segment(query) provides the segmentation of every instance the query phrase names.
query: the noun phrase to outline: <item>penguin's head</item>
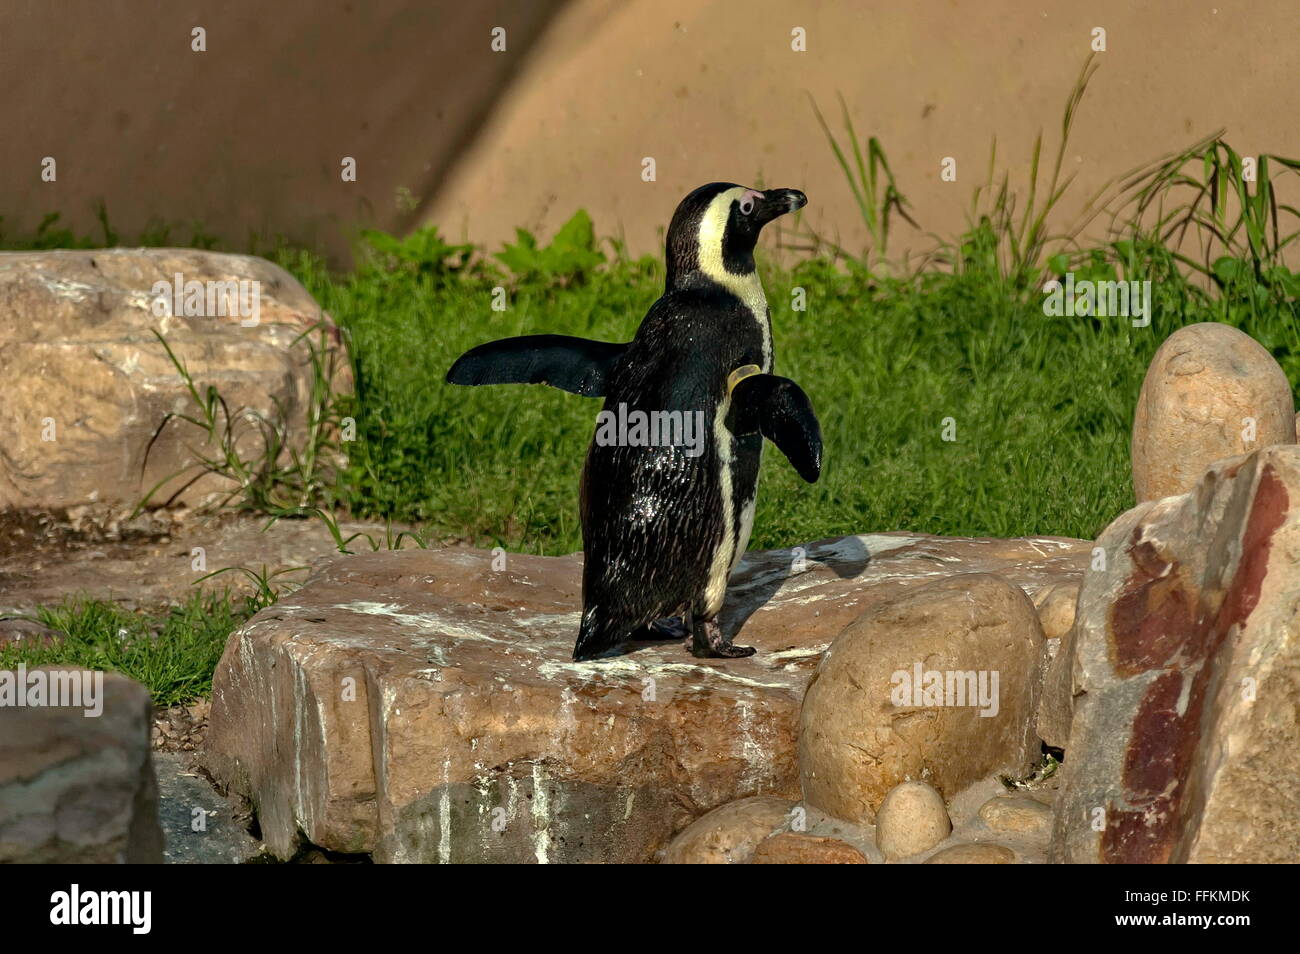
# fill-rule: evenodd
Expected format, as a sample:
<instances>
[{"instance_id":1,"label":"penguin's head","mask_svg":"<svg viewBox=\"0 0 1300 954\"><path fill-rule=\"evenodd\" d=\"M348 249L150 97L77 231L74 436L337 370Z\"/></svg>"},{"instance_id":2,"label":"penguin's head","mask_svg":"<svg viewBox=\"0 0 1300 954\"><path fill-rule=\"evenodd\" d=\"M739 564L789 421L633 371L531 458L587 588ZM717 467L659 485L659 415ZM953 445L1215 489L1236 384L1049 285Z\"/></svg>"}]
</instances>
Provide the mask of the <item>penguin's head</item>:
<instances>
[{"instance_id":1,"label":"penguin's head","mask_svg":"<svg viewBox=\"0 0 1300 954\"><path fill-rule=\"evenodd\" d=\"M725 283L728 278L752 275L755 270L753 252L762 227L782 215L802 208L808 201L803 192L793 189L774 189L759 191L731 183L710 183L694 190L679 203L668 229L666 245L667 283L670 289L696 272Z\"/></svg>"}]
</instances>

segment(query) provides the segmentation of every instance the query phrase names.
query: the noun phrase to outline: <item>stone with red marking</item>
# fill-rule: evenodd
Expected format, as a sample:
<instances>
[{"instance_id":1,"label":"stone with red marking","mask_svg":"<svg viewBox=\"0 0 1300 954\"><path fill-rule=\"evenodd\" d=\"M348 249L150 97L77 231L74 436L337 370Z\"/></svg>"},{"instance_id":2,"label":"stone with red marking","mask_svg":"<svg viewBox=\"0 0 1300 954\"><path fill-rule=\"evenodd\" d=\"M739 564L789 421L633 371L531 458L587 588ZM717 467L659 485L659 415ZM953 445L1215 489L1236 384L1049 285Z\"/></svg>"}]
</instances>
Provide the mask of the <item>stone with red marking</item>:
<instances>
[{"instance_id":1,"label":"stone with red marking","mask_svg":"<svg viewBox=\"0 0 1300 954\"><path fill-rule=\"evenodd\" d=\"M1086 572L1074 629L1078 700L1072 723L1052 847L1053 860L1124 863L1293 860L1300 855L1300 799L1292 770L1275 756L1300 742L1294 699L1300 698L1300 637L1292 616L1300 600L1300 519L1288 505L1300 488L1300 447L1281 445L1215 464L1189 493L1143 504L1116 520L1097 541L1108 557L1106 568Z\"/></svg>"}]
</instances>

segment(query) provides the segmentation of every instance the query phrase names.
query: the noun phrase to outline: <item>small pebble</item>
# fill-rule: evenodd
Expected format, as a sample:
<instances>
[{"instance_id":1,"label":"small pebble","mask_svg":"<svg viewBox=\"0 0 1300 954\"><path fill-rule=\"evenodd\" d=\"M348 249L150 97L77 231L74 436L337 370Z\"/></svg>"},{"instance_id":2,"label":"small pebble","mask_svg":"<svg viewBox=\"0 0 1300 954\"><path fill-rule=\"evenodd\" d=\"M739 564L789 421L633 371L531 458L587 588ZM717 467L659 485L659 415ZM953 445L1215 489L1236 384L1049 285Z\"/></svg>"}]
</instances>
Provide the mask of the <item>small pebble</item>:
<instances>
[{"instance_id":1,"label":"small pebble","mask_svg":"<svg viewBox=\"0 0 1300 954\"><path fill-rule=\"evenodd\" d=\"M760 842L751 859L752 864L867 864L868 860L856 847L836 838L817 837L799 833L785 832L775 834Z\"/></svg>"},{"instance_id":2,"label":"small pebble","mask_svg":"<svg viewBox=\"0 0 1300 954\"><path fill-rule=\"evenodd\" d=\"M978 813L988 827L996 831L1021 833L1040 834L1044 835L1050 832L1052 825L1052 811L1048 806L1034 799L1024 796L998 796L985 803Z\"/></svg>"},{"instance_id":3,"label":"small pebble","mask_svg":"<svg viewBox=\"0 0 1300 954\"><path fill-rule=\"evenodd\" d=\"M988 843L955 845L941 850L926 860L925 864L1010 864L1015 862L1014 852L1004 846Z\"/></svg>"},{"instance_id":4,"label":"small pebble","mask_svg":"<svg viewBox=\"0 0 1300 954\"><path fill-rule=\"evenodd\" d=\"M876 816L876 844L888 861L911 856L930 849L946 838L951 833L951 823L942 796L931 786L918 780L897 784L885 797Z\"/></svg>"}]
</instances>

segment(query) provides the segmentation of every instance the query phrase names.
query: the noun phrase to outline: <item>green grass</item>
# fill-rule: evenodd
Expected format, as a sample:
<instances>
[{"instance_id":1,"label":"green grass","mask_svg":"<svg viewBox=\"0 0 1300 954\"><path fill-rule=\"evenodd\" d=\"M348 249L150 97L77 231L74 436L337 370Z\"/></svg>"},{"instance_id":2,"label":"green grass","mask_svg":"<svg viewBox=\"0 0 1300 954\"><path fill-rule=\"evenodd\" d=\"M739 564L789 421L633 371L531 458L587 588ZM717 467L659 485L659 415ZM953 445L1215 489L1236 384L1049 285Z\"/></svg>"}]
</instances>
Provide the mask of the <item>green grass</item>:
<instances>
[{"instance_id":1,"label":"green grass","mask_svg":"<svg viewBox=\"0 0 1300 954\"><path fill-rule=\"evenodd\" d=\"M812 398L824 428L825 468L818 485L804 485L778 451L767 450L752 547L777 547L847 532L906 530L949 535L1058 534L1091 538L1132 503L1127 446L1134 404L1151 354L1175 328L1197 321L1220 320L1241 327L1273 351L1295 384L1300 370L1295 301L1281 289L1234 279L1208 292L1177 268L1173 251L1156 241L1139 254L1125 242L1056 254L1027 280L1023 257L1008 265L998 253L998 233L986 217L944 250L944 265L894 279L857 265L813 256L788 269L760 263L772 310L778 370L798 380ZM543 331L627 341L663 287L662 262L613 254L602 268L511 278L426 234L406 241L411 255L363 259L352 272L334 273L307 251L284 247L276 255L348 331L356 377L357 442L343 445L350 458L327 489L325 503L355 516L418 523L429 540L451 537L518 551L555 554L580 548L576 485L600 403L536 385L458 389L442 379L457 354L488 339ZM1081 277L1151 277L1157 306L1150 328L1135 328L1124 318L1046 317L1037 284L1069 265ZM491 309L494 287L507 285L510 305L503 313ZM807 289L807 311L791 310L791 288ZM941 439L946 418L955 421L957 441ZM251 506L266 513L265 494L252 498Z\"/></svg>"},{"instance_id":2,"label":"green grass","mask_svg":"<svg viewBox=\"0 0 1300 954\"><path fill-rule=\"evenodd\" d=\"M772 310L778 370L802 383L820 414L825 443L825 469L818 485L805 485L776 450L767 450L752 547L776 547L847 532L906 530L953 535L1058 534L1090 538L1133 503L1127 453L1132 414L1145 369L1156 347L1178 326L1214 319L1239 325L1274 350L1295 379L1294 306L1273 298L1263 303L1194 297L1183 281L1172 276L1154 286L1155 316L1149 329L1133 328L1126 318L1048 318L1042 312L1041 295L1008 287L994 269L974 261L954 272L931 272L906 280L883 280L812 259L791 270L763 269ZM535 385L458 389L441 378L459 352L488 339L542 331L626 341L662 288L659 264L618 262L578 286L556 291L521 288L504 314L490 310L490 280L467 279L445 283L401 272L332 276L300 254L285 261L350 333L357 365L359 439L344 477L354 513L420 522L440 533L528 552L559 553L580 548L576 485L600 403ZM808 289L808 311L792 311L790 290L796 284ZM955 419L957 441L942 440L943 420Z\"/></svg>"},{"instance_id":3,"label":"green grass","mask_svg":"<svg viewBox=\"0 0 1300 954\"><path fill-rule=\"evenodd\" d=\"M41 606L34 617L61 635L60 639L43 646L0 644L0 669L11 669L24 662L28 667L51 664L119 672L148 686L156 706L172 706L211 694L212 676L230 632L266 604L257 597L232 598L228 591L196 592L181 604L159 613L135 612L104 600L71 598L57 606Z\"/></svg>"}]
</instances>

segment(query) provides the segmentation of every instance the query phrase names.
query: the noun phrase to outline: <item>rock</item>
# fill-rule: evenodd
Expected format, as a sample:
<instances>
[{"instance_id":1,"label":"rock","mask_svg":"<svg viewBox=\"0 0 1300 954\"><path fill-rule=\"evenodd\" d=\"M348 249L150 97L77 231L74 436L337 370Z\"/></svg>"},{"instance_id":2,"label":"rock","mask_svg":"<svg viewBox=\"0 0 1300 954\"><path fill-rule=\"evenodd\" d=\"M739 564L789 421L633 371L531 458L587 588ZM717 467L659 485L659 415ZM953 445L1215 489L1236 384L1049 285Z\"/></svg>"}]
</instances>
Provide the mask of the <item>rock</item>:
<instances>
[{"instance_id":1,"label":"rock","mask_svg":"<svg viewBox=\"0 0 1300 954\"><path fill-rule=\"evenodd\" d=\"M1049 835L1052 827L1052 812L1049 806L1035 799L1024 796L1000 796L989 800L979 809L979 816L991 830L1001 832Z\"/></svg>"},{"instance_id":2,"label":"rock","mask_svg":"<svg viewBox=\"0 0 1300 954\"><path fill-rule=\"evenodd\" d=\"M1079 585L1071 582L1058 584L1041 592L1036 605L1044 636L1048 640L1060 639L1067 633L1073 624L1077 603Z\"/></svg>"},{"instance_id":3,"label":"rock","mask_svg":"<svg viewBox=\"0 0 1300 954\"><path fill-rule=\"evenodd\" d=\"M1072 681L1073 643L1071 632L1077 604L1078 584L1062 583L1040 593L1037 603L1038 615L1046 637L1039 663L1039 677L1038 710L1034 721L1038 737L1051 746L1062 749L1067 741L1073 709L1073 685Z\"/></svg>"},{"instance_id":4,"label":"rock","mask_svg":"<svg viewBox=\"0 0 1300 954\"><path fill-rule=\"evenodd\" d=\"M201 744L209 718L210 706L209 700L201 700L189 706L174 706L156 713L153 727L158 731L154 734L153 749L170 752L193 751Z\"/></svg>"},{"instance_id":5,"label":"rock","mask_svg":"<svg viewBox=\"0 0 1300 954\"><path fill-rule=\"evenodd\" d=\"M794 803L786 799L769 796L758 796L735 801L713 810L694 822L676 836L665 851L662 864L735 864L749 861L757 846L777 829L788 822Z\"/></svg>"},{"instance_id":6,"label":"rock","mask_svg":"<svg viewBox=\"0 0 1300 954\"><path fill-rule=\"evenodd\" d=\"M944 840L951 833L952 827L942 796L931 786L921 781L908 781L894 787L886 796L878 811L876 821L876 844L887 861L908 857L926 851Z\"/></svg>"},{"instance_id":7,"label":"rock","mask_svg":"<svg viewBox=\"0 0 1300 954\"><path fill-rule=\"evenodd\" d=\"M924 779L949 798L975 781L998 771L1023 776L1040 750L1031 724L1036 707L1042 634L1037 614L1022 589L993 574L969 574L940 579L866 611L837 637L822 660L806 692L800 720L799 761L804 799L836 817L869 823L889 790L906 779ZM921 689L934 684L942 692L923 695Z\"/></svg>"},{"instance_id":8,"label":"rock","mask_svg":"<svg viewBox=\"0 0 1300 954\"><path fill-rule=\"evenodd\" d=\"M159 331L201 389L215 384L233 413L244 407L274 420L278 403L287 417L289 447L300 448L306 431L298 424L311 399L312 373L304 345L290 346L309 326L321 321L331 337L338 334L304 288L283 269L259 258L187 249L103 249L0 253L0 358L11 382L0 394L0 430L7 435L6 453L0 459L0 508L58 509L93 503L133 507L150 488L193 463L187 445L200 446L203 438L197 427L175 419L159 430L169 412L197 413L182 378L152 331ZM163 310L175 302L153 291L156 281L173 282L178 273L184 282L261 282L256 326L244 326L241 317L174 317ZM169 479L155 499L160 504L175 492L177 503L200 503L230 486L211 475L182 490L184 481L198 472L190 469L183 478ZM248 460L260 456L262 444L256 428L236 417L236 445ZM336 386L347 388L346 372L341 372Z\"/></svg>"},{"instance_id":9,"label":"rock","mask_svg":"<svg viewBox=\"0 0 1300 954\"><path fill-rule=\"evenodd\" d=\"M1048 640L1044 653L1042 683L1036 720L1036 728L1039 738L1050 747L1064 749L1067 745L1072 721L1076 694L1076 662L1074 648L1074 631L1072 627L1060 640Z\"/></svg>"},{"instance_id":10,"label":"rock","mask_svg":"<svg viewBox=\"0 0 1300 954\"><path fill-rule=\"evenodd\" d=\"M1272 445L1296 443L1295 407L1288 378L1269 352L1244 332L1224 324L1209 322L1183 327L1170 336L1157 351L1146 374L1135 412L1131 452L1133 483L1138 503L1189 491L1212 462ZM1252 420L1255 432L1247 433Z\"/></svg>"},{"instance_id":11,"label":"rock","mask_svg":"<svg viewBox=\"0 0 1300 954\"><path fill-rule=\"evenodd\" d=\"M0 706L0 862L51 864L162 863L163 839L159 822L157 785L149 750L150 696L143 686L118 674L42 666L34 670L0 671L0 684L31 688L37 673L56 674L59 680L74 679L88 691L102 679L98 699L82 698L91 706ZM97 705L103 707L97 716L87 716Z\"/></svg>"},{"instance_id":12,"label":"rock","mask_svg":"<svg viewBox=\"0 0 1300 954\"><path fill-rule=\"evenodd\" d=\"M234 805L214 791L208 782L192 770L185 755L155 751L153 757L159 788L159 814L166 841L165 863L242 864L258 857L262 846L247 832L247 818L239 816ZM200 821L198 811L204 813Z\"/></svg>"},{"instance_id":13,"label":"rock","mask_svg":"<svg viewBox=\"0 0 1300 954\"><path fill-rule=\"evenodd\" d=\"M991 843L978 843L955 845L938 851L923 863L928 864L1015 864L1015 855L1013 851L1003 846Z\"/></svg>"},{"instance_id":14,"label":"rock","mask_svg":"<svg viewBox=\"0 0 1300 954\"><path fill-rule=\"evenodd\" d=\"M0 648L7 643L25 646L46 646L59 642L63 634L34 619L24 617L0 618Z\"/></svg>"},{"instance_id":15,"label":"rock","mask_svg":"<svg viewBox=\"0 0 1300 954\"><path fill-rule=\"evenodd\" d=\"M751 858L752 864L867 864L868 860L860 850L844 841L835 838L814 836L795 832L782 832L770 836L759 843Z\"/></svg>"},{"instance_id":16,"label":"rock","mask_svg":"<svg viewBox=\"0 0 1300 954\"><path fill-rule=\"evenodd\" d=\"M1300 446L1275 446L1213 465L1190 493L1138 505L1111 524L1097 541L1107 555L1105 569L1089 570L1082 585L1075 627L1079 690L1062 777L1052 844L1052 860L1071 862L1291 862L1300 856L1300 790L1289 754L1300 746L1300 631L1295 614L1300 602L1300 511Z\"/></svg>"},{"instance_id":17,"label":"rock","mask_svg":"<svg viewBox=\"0 0 1300 954\"><path fill-rule=\"evenodd\" d=\"M263 611L232 635L217 671L203 758L214 778L256 806L262 837L276 857L291 858L301 837L334 853L373 853L377 861L649 861L683 828L713 808L755 794L797 800L800 790L796 754L800 701L819 657L834 636L865 609L949 573L996 572L1030 592L1079 577L1092 543L1048 538L1000 541L884 534L824 541L792 550L748 554L733 578L722 627L758 649L757 656L736 660L697 660L675 642L644 645L626 656L583 663L570 662L580 606L580 559L508 555L505 569L494 570L491 553L459 548L357 554L324 566L306 586Z\"/></svg>"}]
</instances>

